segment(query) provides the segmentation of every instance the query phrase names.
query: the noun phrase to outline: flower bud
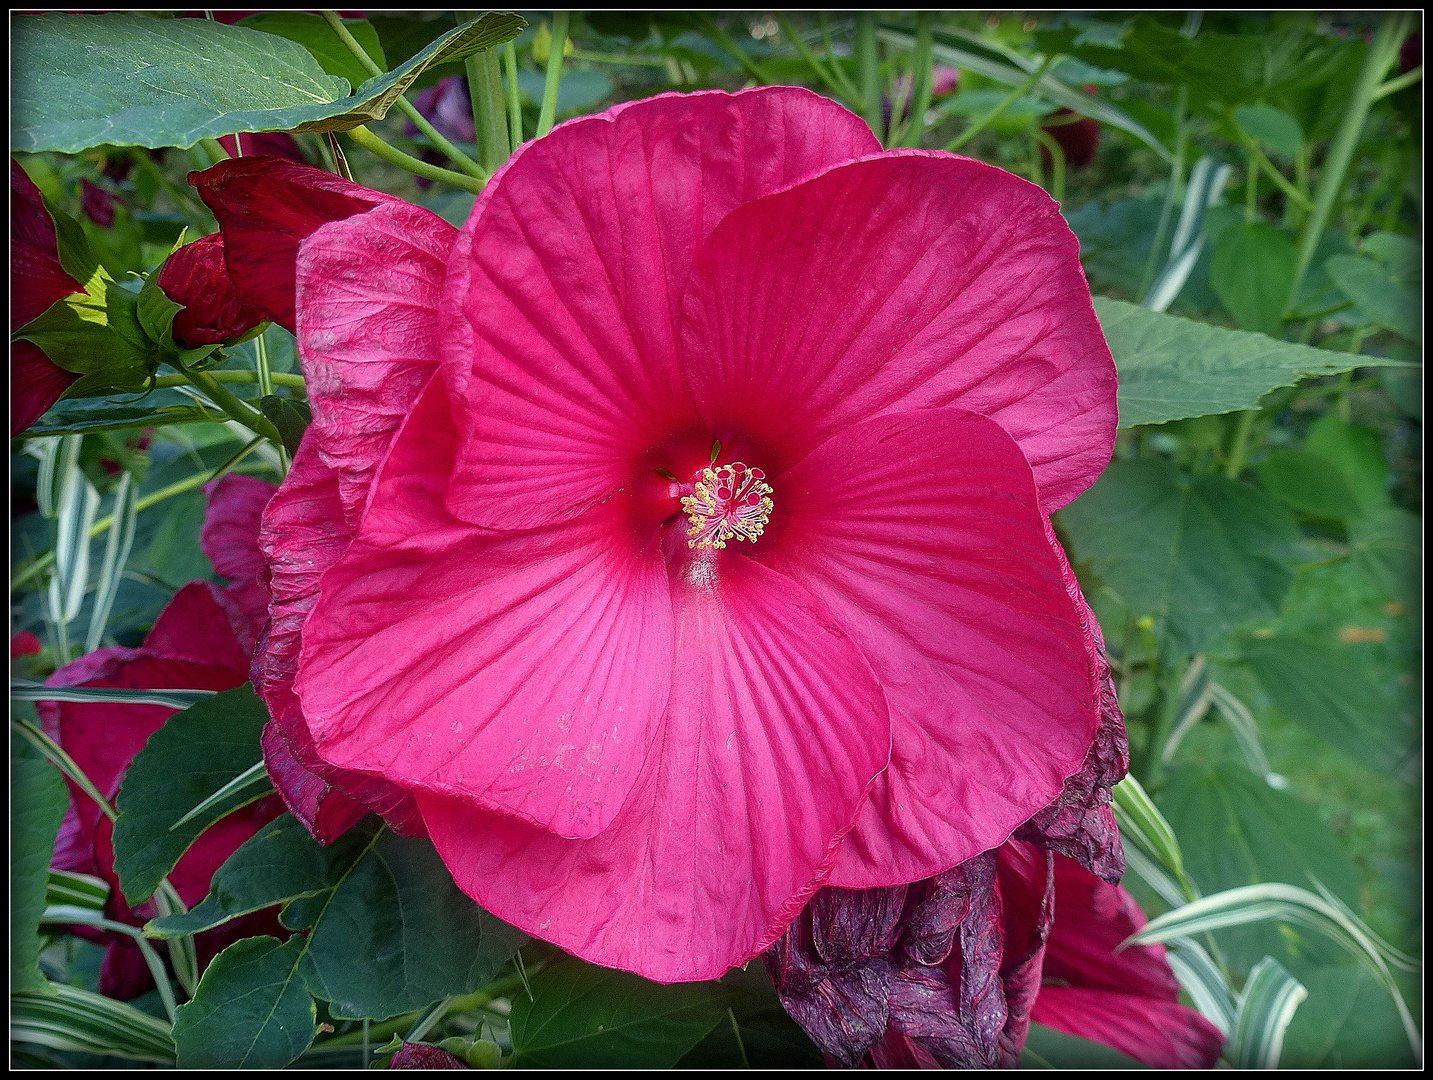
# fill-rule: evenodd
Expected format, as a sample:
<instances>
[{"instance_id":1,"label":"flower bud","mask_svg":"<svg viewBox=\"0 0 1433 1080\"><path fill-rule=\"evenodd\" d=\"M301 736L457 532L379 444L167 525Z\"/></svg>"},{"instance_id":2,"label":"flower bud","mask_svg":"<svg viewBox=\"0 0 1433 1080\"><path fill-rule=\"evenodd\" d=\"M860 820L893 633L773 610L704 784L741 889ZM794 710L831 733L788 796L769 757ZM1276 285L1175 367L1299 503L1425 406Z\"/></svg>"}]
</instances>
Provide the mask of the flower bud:
<instances>
[{"instance_id":1,"label":"flower bud","mask_svg":"<svg viewBox=\"0 0 1433 1080\"><path fill-rule=\"evenodd\" d=\"M175 315L172 332L176 344L189 349L236 340L265 320L258 309L240 302L226 266L222 236L216 233L180 248L172 254L158 273L157 284L169 299L184 307Z\"/></svg>"}]
</instances>

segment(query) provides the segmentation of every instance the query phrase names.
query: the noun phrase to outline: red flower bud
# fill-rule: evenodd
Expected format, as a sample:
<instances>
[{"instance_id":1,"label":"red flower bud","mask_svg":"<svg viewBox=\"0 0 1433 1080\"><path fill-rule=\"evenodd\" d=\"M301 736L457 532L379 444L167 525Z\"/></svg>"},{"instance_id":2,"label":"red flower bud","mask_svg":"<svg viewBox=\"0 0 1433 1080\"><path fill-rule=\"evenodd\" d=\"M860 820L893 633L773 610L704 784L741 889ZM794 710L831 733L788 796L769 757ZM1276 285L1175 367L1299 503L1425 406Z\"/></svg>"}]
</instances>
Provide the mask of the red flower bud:
<instances>
[{"instance_id":1,"label":"red flower bud","mask_svg":"<svg viewBox=\"0 0 1433 1080\"><path fill-rule=\"evenodd\" d=\"M405 1041L403 1045L392 1057L389 1068L393 1070L438 1069L466 1069L470 1067L454 1055L436 1046Z\"/></svg>"},{"instance_id":2,"label":"red flower bud","mask_svg":"<svg viewBox=\"0 0 1433 1080\"><path fill-rule=\"evenodd\" d=\"M238 338L265 320L263 313L256 308L240 302L226 265L223 238L217 233L182 247L171 255L159 272L157 285L170 299L185 308L175 315L172 331L175 341L185 349L221 343Z\"/></svg>"},{"instance_id":3,"label":"red flower bud","mask_svg":"<svg viewBox=\"0 0 1433 1080\"><path fill-rule=\"evenodd\" d=\"M108 229L114 225L115 208L120 202L111 192L87 179L81 179L81 208L83 213L100 227Z\"/></svg>"},{"instance_id":4,"label":"red flower bud","mask_svg":"<svg viewBox=\"0 0 1433 1080\"><path fill-rule=\"evenodd\" d=\"M1086 167L1094 161L1101 131L1098 122L1085 116L1071 122L1065 118L1076 115L1069 108L1061 108L1048 117L1042 126L1054 139L1063 151L1067 168L1072 170ZM1052 163L1048 149L1042 146L1042 157L1047 168Z\"/></svg>"},{"instance_id":5,"label":"red flower bud","mask_svg":"<svg viewBox=\"0 0 1433 1080\"><path fill-rule=\"evenodd\" d=\"M38 638L33 632L26 630L21 630L12 638L11 647L11 660L25 656L39 654L42 650L42 644Z\"/></svg>"}]
</instances>

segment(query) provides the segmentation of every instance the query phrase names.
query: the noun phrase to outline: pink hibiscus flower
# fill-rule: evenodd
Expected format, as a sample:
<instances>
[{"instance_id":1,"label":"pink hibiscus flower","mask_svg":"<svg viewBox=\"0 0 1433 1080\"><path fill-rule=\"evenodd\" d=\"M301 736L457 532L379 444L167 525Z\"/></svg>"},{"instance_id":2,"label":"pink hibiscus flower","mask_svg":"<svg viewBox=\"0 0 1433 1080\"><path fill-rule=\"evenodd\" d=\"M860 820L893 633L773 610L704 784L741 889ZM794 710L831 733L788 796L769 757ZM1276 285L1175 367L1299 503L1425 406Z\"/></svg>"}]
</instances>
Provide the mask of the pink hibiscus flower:
<instances>
[{"instance_id":1,"label":"pink hibiscus flower","mask_svg":"<svg viewBox=\"0 0 1433 1080\"><path fill-rule=\"evenodd\" d=\"M461 888L498 916L583 958L664 981L712 979L770 946L824 882L861 889L924 880L999 844L1036 814L1072 845L1108 843L1088 834L1119 748L1095 754L1104 673L1094 629L1047 518L1090 485L1111 456L1116 378L1068 229L1045 192L987 164L935 151L883 151L859 117L804 89L661 95L570 122L520 149L483 192L462 232L410 204L286 163L230 161L192 178L220 222L240 297L296 329L315 418L263 526L273 588L272 627L254 673L293 761L341 787L356 776L408 798Z\"/></svg>"},{"instance_id":2,"label":"pink hibiscus flower","mask_svg":"<svg viewBox=\"0 0 1433 1080\"><path fill-rule=\"evenodd\" d=\"M57 670L45 683L50 686L211 689L219 692L245 683L258 632L266 616L267 594L259 578L264 566L256 547L260 513L274 492L274 486L253 478L231 474L208 486L209 508L202 536L204 549L219 572L232 580L226 589L205 581L191 582L174 595L139 648L103 647ZM47 733L67 752L112 804L133 758L175 710L159 706L103 703L41 702L36 707ZM88 796L72 785L72 804L60 829L53 866L100 877L111 886L105 916L138 927L157 915L152 900L133 908L126 903L113 867L112 823ZM226 816L198 838L168 877L185 904L193 907L207 895L212 875L236 848L283 811L280 801L269 796ZM129 936L77 927L75 931L109 944L100 977L100 992L119 999L135 998L153 986L152 976L137 946ZM286 936L271 910L248 915L196 937L196 949L201 966L237 938L264 933Z\"/></svg>"},{"instance_id":3,"label":"pink hibiscus flower","mask_svg":"<svg viewBox=\"0 0 1433 1080\"><path fill-rule=\"evenodd\" d=\"M1225 1044L1218 1029L1195 1011L1178 1004L1179 986L1160 946L1116 947L1146 924L1145 916L1128 892L1097 877L1074 859L1042 850L1040 844L1013 840L933 879L905 886L872 890L825 889L819 892L766 961L787 1009L834 1062L883 1068L987 1068L1016 1066L1031 1021L1105 1044L1154 1068L1213 1068Z\"/></svg>"}]
</instances>

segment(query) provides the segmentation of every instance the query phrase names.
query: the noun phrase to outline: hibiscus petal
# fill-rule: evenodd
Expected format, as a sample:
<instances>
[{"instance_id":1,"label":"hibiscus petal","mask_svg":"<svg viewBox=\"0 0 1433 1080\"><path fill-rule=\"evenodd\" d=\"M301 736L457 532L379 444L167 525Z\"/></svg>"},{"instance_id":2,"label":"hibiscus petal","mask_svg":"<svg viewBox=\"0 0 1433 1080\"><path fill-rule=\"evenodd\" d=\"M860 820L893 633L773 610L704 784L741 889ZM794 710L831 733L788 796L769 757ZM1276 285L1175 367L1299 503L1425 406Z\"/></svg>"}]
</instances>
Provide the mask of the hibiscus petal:
<instances>
[{"instance_id":1,"label":"hibiscus petal","mask_svg":"<svg viewBox=\"0 0 1433 1080\"><path fill-rule=\"evenodd\" d=\"M569 122L519 150L485 191L454 250L445 305L458 329L445 344L445 369L456 400L462 402L464 442L449 503L454 514L476 524L507 528L536 526L576 516L633 477L640 457L656 442L696 420L679 366L677 344L681 297L698 245L736 207L834 164L880 150L868 127L849 111L803 88L771 87L730 94L719 91L663 95Z\"/></svg>"},{"instance_id":2,"label":"hibiscus petal","mask_svg":"<svg viewBox=\"0 0 1433 1080\"><path fill-rule=\"evenodd\" d=\"M223 590L211 582L194 581L180 589L159 616L146 638L143 648L150 655L182 659L199 664L217 665L241 675L234 685L240 685L245 681L241 674L248 671L253 643L252 628L247 616ZM157 682L146 684L152 687L184 688L190 684Z\"/></svg>"},{"instance_id":3,"label":"hibiscus petal","mask_svg":"<svg viewBox=\"0 0 1433 1080\"><path fill-rule=\"evenodd\" d=\"M594 963L622 968L661 982L713 979L772 944L821 882L873 776L884 764L889 745L884 700L863 658L817 603L797 584L740 555L729 554L711 586L677 590L676 675L665 728L632 794L608 830L589 840L570 840L499 817L474 812L467 803L419 792L418 797L430 834L460 887L497 916Z\"/></svg>"},{"instance_id":4,"label":"hibiscus petal","mask_svg":"<svg viewBox=\"0 0 1433 1080\"><path fill-rule=\"evenodd\" d=\"M1130 893L1122 887L1106 883L1071 858L1055 856L1057 920L1048 945L1044 974L1079 988L1129 993L1169 1002L1177 1002L1180 986L1165 958L1164 945L1131 946L1117 950L1121 943L1144 927L1148 920Z\"/></svg>"},{"instance_id":5,"label":"hibiscus petal","mask_svg":"<svg viewBox=\"0 0 1433 1080\"><path fill-rule=\"evenodd\" d=\"M11 343L11 428L12 438L22 433L38 420L80 376L66 370L53 363L38 346L22 339Z\"/></svg>"},{"instance_id":6,"label":"hibiscus petal","mask_svg":"<svg viewBox=\"0 0 1433 1080\"><path fill-rule=\"evenodd\" d=\"M810 587L854 638L884 686L892 712L892 761L844 849L831 884L860 889L928 878L1004 841L1018 826L1051 802L1084 760L1098 722L1098 689L1080 617L1062 579L1060 558L1050 546L1029 467L1012 439L994 421L953 408L884 415L840 433L772 482L776 509L753 555Z\"/></svg>"},{"instance_id":7,"label":"hibiscus petal","mask_svg":"<svg viewBox=\"0 0 1433 1080\"><path fill-rule=\"evenodd\" d=\"M353 216L383 203L403 203L398 197L364 187L320 169L274 158L248 157L226 160L205 171L189 173L189 180L219 222L224 239L226 260L241 301L265 312L271 319L293 332L295 326L295 264L300 242L324 224Z\"/></svg>"},{"instance_id":8,"label":"hibiscus petal","mask_svg":"<svg viewBox=\"0 0 1433 1080\"><path fill-rule=\"evenodd\" d=\"M11 238L10 267L12 332L39 316L53 303L67 295L83 291L83 286L65 271L58 257L58 243L54 222L45 207L39 190L17 162L11 161Z\"/></svg>"},{"instance_id":9,"label":"hibiscus petal","mask_svg":"<svg viewBox=\"0 0 1433 1080\"><path fill-rule=\"evenodd\" d=\"M267 572L258 538L263 509L276 490L273 484L252 477L231 473L204 486L208 504L200 542L218 573L230 579L226 592L250 620L253 633L246 643L251 651L256 637L267 618L268 601Z\"/></svg>"},{"instance_id":10,"label":"hibiscus petal","mask_svg":"<svg viewBox=\"0 0 1433 1080\"><path fill-rule=\"evenodd\" d=\"M1044 986L1034 1006L1033 1019L1054 1029L1105 1044L1156 1069L1212 1069L1218 1063L1225 1038L1210 1022L1193 1010L1177 1004L1113 992Z\"/></svg>"},{"instance_id":11,"label":"hibiscus petal","mask_svg":"<svg viewBox=\"0 0 1433 1080\"><path fill-rule=\"evenodd\" d=\"M339 474L338 490L348 522L356 527L375 468L439 362L441 329L438 311L447 259L458 230L429 211L397 201L317 229L301 244L297 258L298 344L314 419L309 431L322 461Z\"/></svg>"},{"instance_id":12,"label":"hibiscus petal","mask_svg":"<svg viewBox=\"0 0 1433 1080\"><path fill-rule=\"evenodd\" d=\"M585 521L544 538L500 539L470 526L424 531L407 544L373 547L360 540L322 582L322 596L307 624L297 689L320 754L332 763L516 816L565 836L592 837L608 826L635 783L666 707L672 668L672 618L665 563L656 549L641 555L614 543L606 522Z\"/></svg>"},{"instance_id":13,"label":"hibiscus petal","mask_svg":"<svg viewBox=\"0 0 1433 1080\"><path fill-rule=\"evenodd\" d=\"M772 447L767 473L791 466L837 430L889 411L955 405L994 419L1013 436L1033 467L1047 514L1069 502L1093 482L1111 458L1116 422L1116 375L1078 259L1078 242L1044 191L993 166L936 151L901 151L835 167L812 180L743 205L721 222L703 247L687 296L682 360L706 422L723 441L737 432Z\"/></svg>"}]
</instances>

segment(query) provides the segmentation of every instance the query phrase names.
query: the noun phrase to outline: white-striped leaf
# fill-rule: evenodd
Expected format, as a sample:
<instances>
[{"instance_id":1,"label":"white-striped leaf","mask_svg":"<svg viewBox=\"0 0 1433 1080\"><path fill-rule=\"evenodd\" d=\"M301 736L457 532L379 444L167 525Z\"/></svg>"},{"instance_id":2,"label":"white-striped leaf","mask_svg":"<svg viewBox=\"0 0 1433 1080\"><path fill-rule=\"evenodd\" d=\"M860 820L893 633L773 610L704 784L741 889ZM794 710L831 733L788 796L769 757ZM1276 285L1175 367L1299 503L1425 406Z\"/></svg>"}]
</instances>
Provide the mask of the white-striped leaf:
<instances>
[{"instance_id":1,"label":"white-striped leaf","mask_svg":"<svg viewBox=\"0 0 1433 1080\"><path fill-rule=\"evenodd\" d=\"M1235 1025L1237 1007L1234 996L1223 973L1203 946L1191 938L1172 938L1167 944L1167 959L1181 985L1190 996L1197 1010L1227 1037Z\"/></svg>"},{"instance_id":2,"label":"white-striped leaf","mask_svg":"<svg viewBox=\"0 0 1433 1080\"><path fill-rule=\"evenodd\" d=\"M1224 1055L1235 1069L1278 1069L1284 1035L1298 1007L1307 996L1307 990L1274 959L1266 956L1252 969L1240 999L1235 1021Z\"/></svg>"},{"instance_id":3,"label":"white-striped leaf","mask_svg":"<svg viewBox=\"0 0 1433 1080\"><path fill-rule=\"evenodd\" d=\"M216 691L191 689L162 690L144 689L66 687L47 687L40 684L18 680L12 681L10 695L13 700L77 702L82 703L149 704L178 709L185 709L214 695Z\"/></svg>"},{"instance_id":4,"label":"white-striped leaf","mask_svg":"<svg viewBox=\"0 0 1433 1080\"><path fill-rule=\"evenodd\" d=\"M101 879L92 876L69 871L50 869L47 893L47 907L64 905L78 907L97 912L103 910L110 892L110 886Z\"/></svg>"},{"instance_id":5,"label":"white-striped leaf","mask_svg":"<svg viewBox=\"0 0 1433 1080\"><path fill-rule=\"evenodd\" d=\"M50 993L18 992L11 996L11 1037L14 1041L34 1043L55 1049L120 1057L136 1061L172 1065L174 1061L174 1048L168 1025L126 1004L89 991L53 982Z\"/></svg>"},{"instance_id":6,"label":"white-striped leaf","mask_svg":"<svg viewBox=\"0 0 1433 1080\"><path fill-rule=\"evenodd\" d=\"M107 539L103 561L96 585L96 592L85 647L87 653L99 648L115 598L122 573L129 556L135 536L137 491L132 474L126 471L116 487L113 511L113 521Z\"/></svg>"},{"instance_id":7,"label":"white-striped leaf","mask_svg":"<svg viewBox=\"0 0 1433 1080\"><path fill-rule=\"evenodd\" d=\"M1199 895L1185 874L1181 850L1172 829L1139 783L1131 774L1113 788L1113 804L1122 837L1133 842L1151 860L1171 872L1187 900Z\"/></svg>"}]
</instances>

